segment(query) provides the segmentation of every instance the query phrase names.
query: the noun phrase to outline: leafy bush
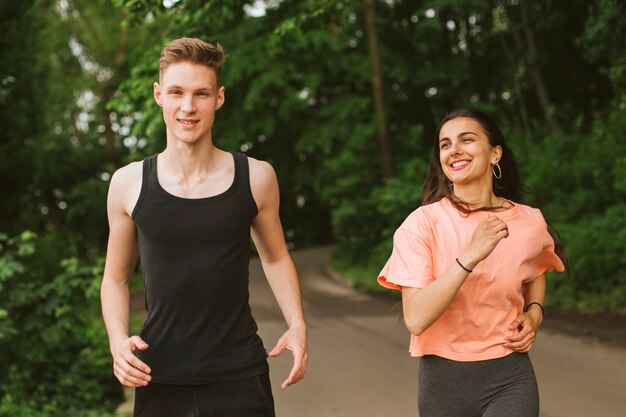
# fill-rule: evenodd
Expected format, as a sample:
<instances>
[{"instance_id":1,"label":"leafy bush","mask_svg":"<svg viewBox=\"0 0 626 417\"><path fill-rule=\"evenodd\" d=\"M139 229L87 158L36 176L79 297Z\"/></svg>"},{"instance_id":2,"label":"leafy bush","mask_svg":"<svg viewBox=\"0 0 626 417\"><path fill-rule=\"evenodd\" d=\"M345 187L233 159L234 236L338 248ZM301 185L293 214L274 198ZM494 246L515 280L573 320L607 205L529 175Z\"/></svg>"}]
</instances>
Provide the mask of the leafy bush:
<instances>
[{"instance_id":1,"label":"leafy bush","mask_svg":"<svg viewBox=\"0 0 626 417\"><path fill-rule=\"evenodd\" d=\"M75 410L69 413L53 405L35 406L29 403L16 404L10 397L4 397L0 403L0 416L23 417L79 417L123 417L115 413L104 411L91 411Z\"/></svg>"},{"instance_id":2,"label":"leafy bush","mask_svg":"<svg viewBox=\"0 0 626 417\"><path fill-rule=\"evenodd\" d=\"M626 121L623 116L623 106L616 104L611 111L596 119L589 133L578 130L574 134L552 135L546 137L541 145L531 144L521 148L522 165L525 169L526 182L534 193L530 196L531 204L541 207L546 217L556 224L562 237L566 252L571 264L571 279L562 275L550 277L548 298L552 303L568 308L577 308L585 310L598 310L604 308L618 308L626 306L626 209L624 203L626 199L626 157L626 142L622 139L626 133Z\"/></svg>"},{"instance_id":3,"label":"leafy bush","mask_svg":"<svg viewBox=\"0 0 626 417\"><path fill-rule=\"evenodd\" d=\"M106 334L98 314L99 286L103 265L102 259L88 265L73 258L65 259L58 265L63 246L54 236L37 237L34 233L26 231L16 237L0 236L0 340L0 416L17 416L22 411L28 416L41 412L48 416L80 416L87 410L110 410L121 401L122 391L112 375Z\"/></svg>"},{"instance_id":4,"label":"leafy bush","mask_svg":"<svg viewBox=\"0 0 626 417\"><path fill-rule=\"evenodd\" d=\"M580 222L562 225L559 229L567 246L572 269L571 280L562 274L551 276L548 282L549 288L548 299L551 303L560 305L569 309L578 309L595 311L607 308L615 309L626 306L626 204L622 203L609 208L606 212L591 216Z\"/></svg>"},{"instance_id":5,"label":"leafy bush","mask_svg":"<svg viewBox=\"0 0 626 417\"><path fill-rule=\"evenodd\" d=\"M350 280L355 287L366 290L376 291L381 289L376 282L377 275L391 253L393 235L395 231L409 214L418 207L421 200L421 179L426 175L427 163L417 158L406 162L397 177L386 180L382 186L376 187L358 201L343 200L341 205L332 213L335 230L345 230L348 234L339 234L337 239L339 247L333 260L333 266Z\"/></svg>"}]
</instances>

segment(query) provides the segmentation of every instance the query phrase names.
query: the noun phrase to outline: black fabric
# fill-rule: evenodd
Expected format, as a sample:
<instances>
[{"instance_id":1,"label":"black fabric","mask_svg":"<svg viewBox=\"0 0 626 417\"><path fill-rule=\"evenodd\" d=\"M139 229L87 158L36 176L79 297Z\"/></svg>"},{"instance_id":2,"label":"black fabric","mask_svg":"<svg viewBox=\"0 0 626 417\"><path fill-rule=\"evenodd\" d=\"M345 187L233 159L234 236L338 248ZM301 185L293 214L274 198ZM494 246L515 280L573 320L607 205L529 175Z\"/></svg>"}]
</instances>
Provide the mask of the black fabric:
<instances>
[{"instance_id":1,"label":"black fabric","mask_svg":"<svg viewBox=\"0 0 626 417\"><path fill-rule=\"evenodd\" d=\"M250 225L258 210L250 189L248 160L244 154L233 154L235 170L234 181L228 190L215 196L197 199L180 198L165 191L157 180L157 155L144 159L144 172L141 193L132 215L137 228L139 253L145 286L145 301L148 315L140 336L150 345L147 350L138 352L138 356L151 367L153 383L191 385L240 379L268 372L267 357L249 306L248 269L250 254Z\"/></svg>"},{"instance_id":2,"label":"black fabric","mask_svg":"<svg viewBox=\"0 0 626 417\"><path fill-rule=\"evenodd\" d=\"M418 404L420 417L537 417L539 413L539 397L535 375L529 356L525 353L512 353L502 358L470 362L455 361L431 355L420 358L419 367L419 381Z\"/></svg>"},{"instance_id":3,"label":"black fabric","mask_svg":"<svg viewBox=\"0 0 626 417\"><path fill-rule=\"evenodd\" d=\"M275 417L274 404L269 375L264 374L241 380L192 386L166 385L151 383L148 386L136 389L135 398L134 417Z\"/></svg>"}]
</instances>

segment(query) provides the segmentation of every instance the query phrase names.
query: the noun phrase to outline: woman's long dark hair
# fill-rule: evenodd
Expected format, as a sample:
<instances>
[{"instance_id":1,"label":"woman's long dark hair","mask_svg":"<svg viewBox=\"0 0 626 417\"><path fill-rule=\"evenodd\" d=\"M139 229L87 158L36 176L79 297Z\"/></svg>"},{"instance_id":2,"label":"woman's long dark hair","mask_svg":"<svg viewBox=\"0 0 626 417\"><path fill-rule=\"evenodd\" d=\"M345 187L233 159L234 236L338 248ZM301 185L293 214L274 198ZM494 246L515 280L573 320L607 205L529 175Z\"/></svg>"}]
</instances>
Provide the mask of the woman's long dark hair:
<instances>
[{"instance_id":1,"label":"woman's long dark hair","mask_svg":"<svg viewBox=\"0 0 626 417\"><path fill-rule=\"evenodd\" d=\"M445 116L439 125L435 139L428 173L423 188L422 205L436 202L447 197L460 213L467 215L475 211L493 211L501 209L501 207L482 207L475 209L471 209L468 204L454 195L451 181L446 177L441 166L440 158L439 137L442 127L446 122L460 117L469 118L477 122L483 129L492 147L501 146L502 154L499 164L501 173L501 178L492 177L493 191L495 195L517 203L523 203L524 188L521 181L514 155L506 143L504 137L493 118L487 113L481 110L472 108L454 110ZM546 218L550 233L554 241L555 252L564 264L569 275L569 265L559 233Z\"/></svg>"},{"instance_id":2,"label":"woman's long dark hair","mask_svg":"<svg viewBox=\"0 0 626 417\"><path fill-rule=\"evenodd\" d=\"M473 210L465 203L460 200L454 195L451 182L445 175L441 166L440 159L439 136L443 125L449 121L460 117L469 118L479 123L487 136L491 147L501 146L502 156L499 162L501 173L501 178L493 177L493 190L495 195L518 203L523 203L523 189L514 155L506 144L503 136L493 118L484 111L477 109L458 109L445 116L438 127L434 143L429 170L423 189L423 197L422 204L428 204L436 202L447 196L460 212L467 214L473 211L498 209L500 207L483 207Z\"/></svg>"}]
</instances>

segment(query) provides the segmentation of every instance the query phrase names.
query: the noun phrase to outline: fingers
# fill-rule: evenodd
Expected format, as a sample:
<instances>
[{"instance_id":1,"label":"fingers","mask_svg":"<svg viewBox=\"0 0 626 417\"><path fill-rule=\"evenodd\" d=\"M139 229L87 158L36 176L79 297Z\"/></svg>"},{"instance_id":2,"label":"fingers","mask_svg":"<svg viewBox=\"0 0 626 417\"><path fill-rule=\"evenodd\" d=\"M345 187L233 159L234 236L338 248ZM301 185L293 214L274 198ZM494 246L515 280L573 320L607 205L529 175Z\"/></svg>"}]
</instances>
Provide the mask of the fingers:
<instances>
[{"instance_id":1,"label":"fingers","mask_svg":"<svg viewBox=\"0 0 626 417\"><path fill-rule=\"evenodd\" d=\"M490 214L487 219L480 222L476 228L472 236L472 240L468 248L470 254L476 262L480 262L490 254L501 240L509 236L509 232L507 224L497 217Z\"/></svg>"},{"instance_id":2,"label":"fingers","mask_svg":"<svg viewBox=\"0 0 626 417\"><path fill-rule=\"evenodd\" d=\"M120 362L122 361L114 363L113 370L114 368L114 374L122 385L135 387L146 386L151 381L151 376L131 366L126 362Z\"/></svg>"},{"instance_id":3,"label":"fingers","mask_svg":"<svg viewBox=\"0 0 626 417\"><path fill-rule=\"evenodd\" d=\"M142 361L133 354L132 353L130 354L125 354L124 358L128 364L139 371L143 373L148 374L151 372L150 368Z\"/></svg>"},{"instance_id":4,"label":"fingers","mask_svg":"<svg viewBox=\"0 0 626 417\"><path fill-rule=\"evenodd\" d=\"M519 342L505 344L504 346L507 347L515 352L529 352L534 344L534 337L532 338L526 338Z\"/></svg>"},{"instance_id":5,"label":"fingers","mask_svg":"<svg viewBox=\"0 0 626 417\"><path fill-rule=\"evenodd\" d=\"M129 338L130 342L131 342L133 347L133 351L140 350L144 350L148 348L149 347L147 343L139 336L136 335Z\"/></svg>"},{"instance_id":6,"label":"fingers","mask_svg":"<svg viewBox=\"0 0 626 417\"><path fill-rule=\"evenodd\" d=\"M510 329L520 328L519 332L505 338L505 342L503 346L517 352L526 352L530 350L534 344L536 337L536 329L534 329L531 323L526 317L525 315L519 315L509 326Z\"/></svg>"},{"instance_id":7,"label":"fingers","mask_svg":"<svg viewBox=\"0 0 626 417\"><path fill-rule=\"evenodd\" d=\"M506 223L503 221L498 217L494 215L489 214L486 220L484 220L485 223L494 226L499 226L503 225L506 226Z\"/></svg>"},{"instance_id":8,"label":"fingers","mask_svg":"<svg viewBox=\"0 0 626 417\"><path fill-rule=\"evenodd\" d=\"M519 315L518 315L514 321L510 323L509 328L510 329L514 329L519 327L519 326L523 324L523 323L526 319L525 315L521 314Z\"/></svg>"},{"instance_id":9,"label":"fingers","mask_svg":"<svg viewBox=\"0 0 626 417\"><path fill-rule=\"evenodd\" d=\"M271 357L277 357L285 350L291 351L293 358L293 366L288 376L281 385L281 388L284 389L304 378L305 373L308 362L308 356L306 346L306 337L295 337L293 333L288 332L281 337L276 345L267 355Z\"/></svg>"},{"instance_id":10,"label":"fingers","mask_svg":"<svg viewBox=\"0 0 626 417\"><path fill-rule=\"evenodd\" d=\"M308 360L307 354L301 349L294 349L292 352L294 360L294 364L290 373L286 380L281 384L281 388L284 389L293 384L294 384L304 378L305 371L307 366Z\"/></svg>"},{"instance_id":11,"label":"fingers","mask_svg":"<svg viewBox=\"0 0 626 417\"><path fill-rule=\"evenodd\" d=\"M286 344L283 338L280 338L275 347L268 353L268 356L272 357L276 357L280 355L282 351L286 349Z\"/></svg>"},{"instance_id":12,"label":"fingers","mask_svg":"<svg viewBox=\"0 0 626 417\"><path fill-rule=\"evenodd\" d=\"M114 369L114 374L122 385L126 386L135 387L139 387L148 385L150 378L150 376L137 370L126 363L120 363L115 363L113 367Z\"/></svg>"},{"instance_id":13,"label":"fingers","mask_svg":"<svg viewBox=\"0 0 626 417\"><path fill-rule=\"evenodd\" d=\"M128 352L123 352L128 363L135 368L140 370L147 374L151 372L150 368L143 362L133 354L128 355ZM138 336L133 336L129 339L132 345L131 348L132 352L139 350L145 350L150 346Z\"/></svg>"},{"instance_id":14,"label":"fingers","mask_svg":"<svg viewBox=\"0 0 626 417\"><path fill-rule=\"evenodd\" d=\"M302 355L299 349L294 349L292 353L294 360L294 364L286 380L281 384L281 388L285 389L299 380L303 378L302 365ZM276 346L267 354L271 357L276 357L280 355L284 350L292 350L287 344L283 337L278 342Z\"/></svg>"},{"instance_id":15,"label":"fingers","mask_svg":"<svg viewBox=\"0 0 626 417\"><path fill-rule=\"evenodd\" d=\"M144 350L148 348L148 344L137 336L133 336L126 341L115 355L113 364L114 374L122 385L134 387L138 387L147 385L151 379L150 373L151 369L132 352L139 350Z\"/></svg>"},{"instance_id":16,"label":"fingers","mask_svg":"<svg viewBox=\"0 0 626 417\"><path fill-rule=\"evenodd\" d=\"M501 238L508 237L508 228L507 224L496 216L489 215L486 221L487 225L494 231L497 237Z\"/></svg>"}]
</instances>

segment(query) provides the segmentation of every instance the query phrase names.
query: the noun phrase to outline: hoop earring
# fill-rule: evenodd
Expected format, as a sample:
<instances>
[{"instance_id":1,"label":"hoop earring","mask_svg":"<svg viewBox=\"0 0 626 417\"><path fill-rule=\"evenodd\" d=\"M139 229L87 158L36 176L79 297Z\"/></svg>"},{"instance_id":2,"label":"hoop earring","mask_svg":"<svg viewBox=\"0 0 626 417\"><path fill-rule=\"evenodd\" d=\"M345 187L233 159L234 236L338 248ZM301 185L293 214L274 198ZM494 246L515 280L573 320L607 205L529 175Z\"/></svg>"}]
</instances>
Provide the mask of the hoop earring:
<instances>
[{"instance_id":1,"label":"hoop earring","mask_svg":"<svg viewBox=\"0 0 626 417\"><path fill-rule=\"evenodd\" d=\"M493 175L496 179L500 179L502 176L502 172L498 162L493 166L492 167L492 171ZM498 172L496 175L496 169L495 169L496 167Z\"/></svg>"}]
</instances>

